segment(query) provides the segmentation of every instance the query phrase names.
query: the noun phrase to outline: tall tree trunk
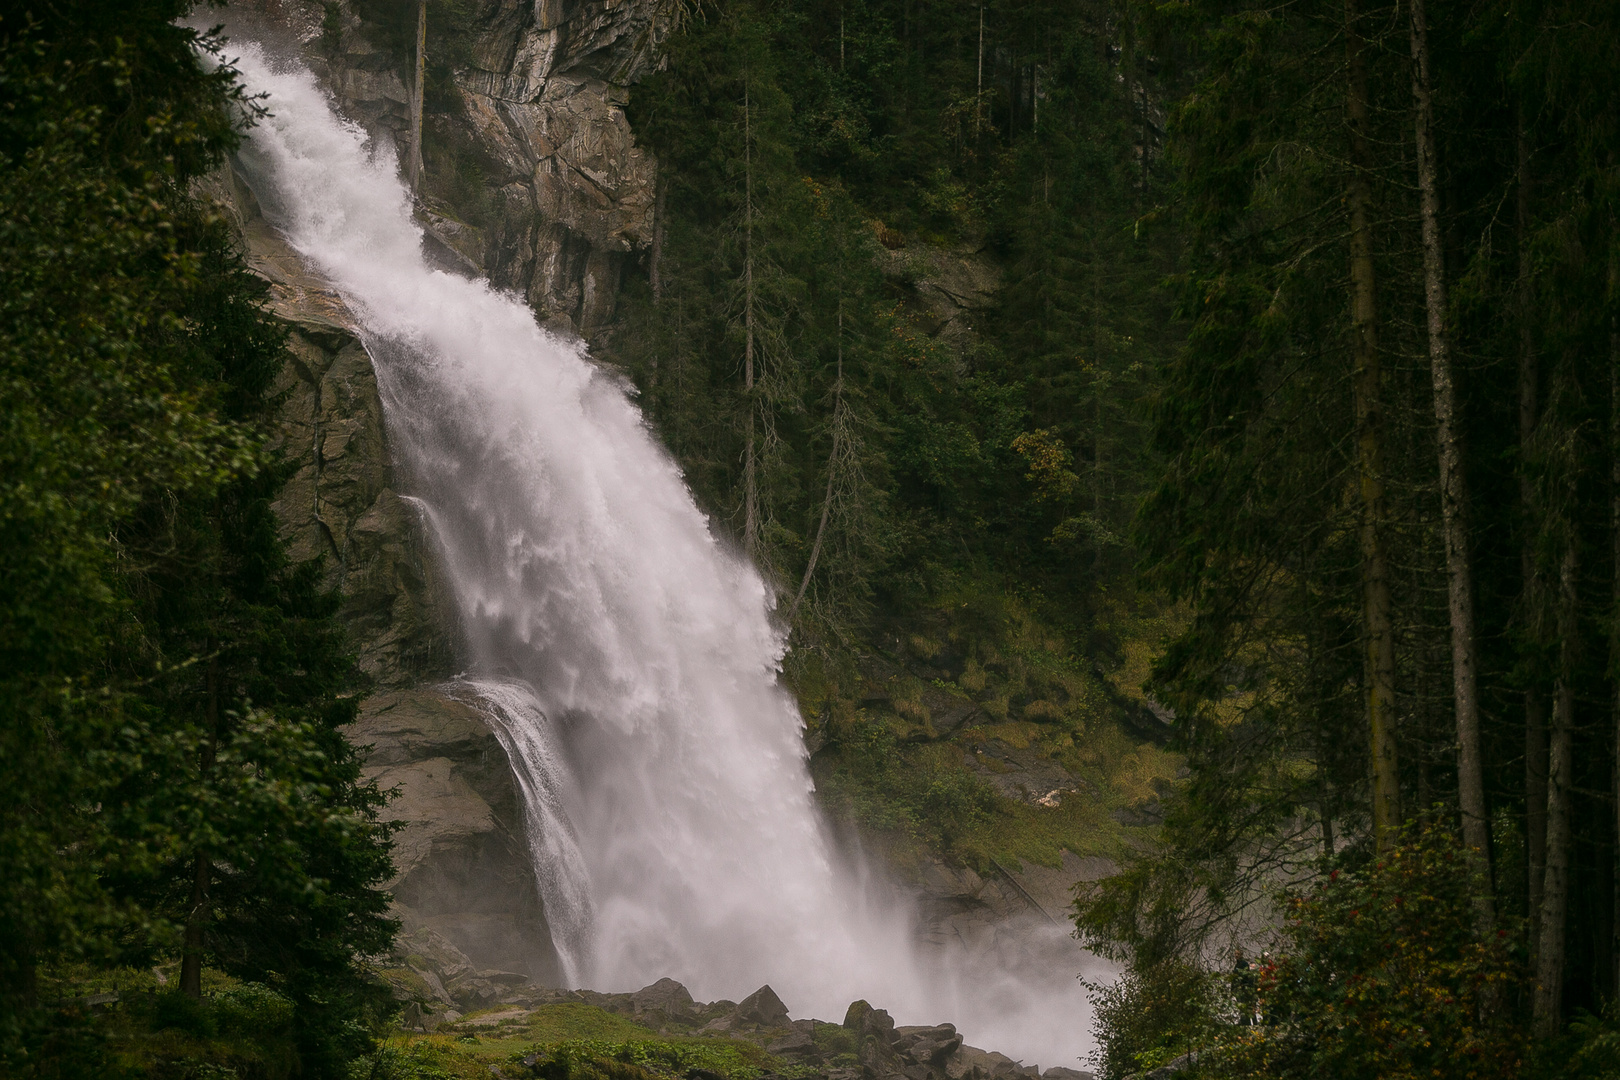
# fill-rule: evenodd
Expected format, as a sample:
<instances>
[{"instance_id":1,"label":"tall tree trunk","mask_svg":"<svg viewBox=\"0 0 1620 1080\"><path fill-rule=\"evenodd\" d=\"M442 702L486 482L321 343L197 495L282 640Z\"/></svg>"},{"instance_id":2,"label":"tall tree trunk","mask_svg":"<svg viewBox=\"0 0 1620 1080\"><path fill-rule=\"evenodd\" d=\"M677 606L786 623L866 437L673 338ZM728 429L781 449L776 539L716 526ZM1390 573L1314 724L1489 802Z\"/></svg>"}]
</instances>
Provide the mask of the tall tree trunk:
<instances>
[{"instance_id":1,"label":"tall tree trunk","mask_svg":"<svg viewBox=\"0 0 1620 1080\"><path fill-rule=\"evenodd\" d=\"M745 327L745 399L747 411L744 470L744 549L752 556L758 553L760 534L756 448L755 353L755 307L752 235L753 230L751 148L751 104L748 89L745 85L745 234L744 257Z\"/></svg>"},{"instance_id":2,"label":"tall tree trunk","mask_svg":"<svg viewBox=\"0 0 1620 1080\"><path fill-rule=\"evenodd\" d=\"M979 10L978 56L977 63L977 78L975 104L974 133L977 139L981 129L981 118L983 91L984 26L984 9L982 5Z\"/></svg>"},{"instance_id":3,"label":"tall tree trunk","mask_svg":"<svg viewBox=\"0 0 1620 1080\"><path fill-rule=\"evenodd\" d=\"M182 962L179 988L182 993L200 1001L201 995L201 974L209 909L209 883L211 875L211 864L206 852L199 848L193 856L193 882L182 942ZM217 750L219 715L219 682L217 657L210 657L205 673L206 719L208 726L208 738L199 765L199 772L206 778L213 766Z\"/></svg>"},{"instance_id":4,"label":"tall tree trunk","mask_svg":"<svg viewBox=\"0 0 1620 1080\"><path fill-rule=\"evenodd\" d=\"M1039 64L1035 62L1032 66L1032 82L1031 97L1032 119L1032 131L1038 135L1039 127Z\"/></svg>"},{"instance_id":5,"label":"tall tree trunk","mask_svg":"<svg viewBox=\"0 0 1620 1080\"><path fill-rule=\"evenodd\" d=\"M827 468L827 483L817 531L803 577L788 612L786 621L790 626L805 595L818 561L823 544L835 490L835 473L838 466L843 419L842 372L842 305L841 300L838 311L838 340L837 371L834 390L834 403L831 421L832 436Z\"/></svg>"},{"instance_id":6,"label":"tall tree trunk","mask_svg":"<svg viewBox=\"0 0 1620 1080\"><path fill-rule=\"evenodd\" d=\"M1484 789L1474 626L1474 593L1470 561L1465 475L1459 432L1456 394L1447 327L1447 291L1440 223L1430 61L1424 0L1410 0L1412 68L1427 327L1436 419L1443 539L1447 565L1455 721L1458 746L1458 788L1463 840L1481 861L1486 877L1485 887L1475 901L1482 930L1494 926L1494 907L1490 881L1490 832Z\"/></svg>"},{"instance_id":7,"label":"tall tree trunk","mask_svg":"<svg viewBox=\"0 0 1620 1080\"><path fill-rule=\"evenodd\" d=\"M1534 1026L1538 1036L1551 1037L1560 1029L1561 995L1566 953L1566 930L1572 838L1573 734L1574 679L1578 628L1576 624L1577 538L1573 515L1566 513L1563 527L1566 533L1560 568L1556 627L1559 637L1559 666L1555 685L1549 752L1546 869L1540 920L1540 938L1537 953L1537 983L1534 1000Z\"/></svg>"},{"instance_id":8,"label":"tall tree trunk","mask_svg":"<svg viewBox=\"0 0 1620 1080\"><path fill-rule=\"evenodd\" d=\"M654 305L658 304L663 298L662 259L666 218L668 170L664 163L660 162L655 172L655 194L652 231L648 265L649 283Z\"/></svg>"},{"instance_id":9,"label":"tall tree trunk","mask_svg":"<svg viewBox=\"0 0 1620 1080\"><path fill-rule=\"evenodd\" d=\"M419 0L418 4L414 77L411 90L410 117L410 155L407 168L409 185L413 193L417 189L422 169L422 122L425 73L425 43L427 19L427 0Z\"/></svg>"},{"instance_id":10,"label":"tall tree trunk","mask_svg":"<svg viewBox=\"0 0 1620 1080\"><path fill-rule=\"evenodd\" d=\"M1539 380L1532 331L1530 232L1530 139L1522 103L1517 113L1517 173L1516 224L1518 255L1516 298L1519 329L1518 416L1519 433L1519 478L1522 520L1521 556L1522 604L1527 633L1540 637L1540 585L1535 553L1536 497L1527 463L1538 423ZM1536 680L1540 672L1533 671L1525 695L1525 777L1527 893L1532 961L1539 947L1539 925L1546 862L1548 754L1545 699Z\"/></svg>"},{"instance_id":11,"label":"tall tree trunk","mask_svg":"<svg viewBox=\"0 0 1620 1080\"><path fill-rule=\"evenodd\" d=\"M192 888L183 937L181 970L179 988L182 993L195 999L201 999L201 976L208 903L208 886L211 869L207 855L199 850L194 856Z\"/></svg>"},{"instance_id":12,"label":"tall tree trunk","mask_svg":"<svg viewBox=\"0 0 1620 1080\"><path fill-rule=\"evenodd\" d=\"M1351 149L1351 170L1347 195L1350 213L1350 295L1352 324L1358 482L1362 506L1360 531L1368 718L1373 780L1373 822L1377 849L1384 851L1393 844L1401 819L1398 765L1395 732L1395 675L1394 634L1388 564L1384 538L1387 514L1384 494L1383 427L1380 401L1381 369L1377 336L1376 280L1370 232L1371 158L1368 136L1368 100L1365 51L1356 0L1346 0L1346 43L1348 75L1347 112Z\"/></svg>"},{"instance_id":13,"label":"tall tree trunk","mask_svg":"<svg viewBox=\"0 0 1620 1080\"><path fill-rule=\"evenodd\" d=\"M1612 591L1611 632L1611 672L1620 672L1620 315L1613 314L1620 299L1620 258L1611 249L1608 279L1610 311L1610 407ZM1611 789L1615 812L1611 874L1610 994L1620 996L1620 677L1614 676L1615 695L1613 723ZM1611 219L1610 234L1615 232L1615 222Z\"/></svg>"}]
</instances>

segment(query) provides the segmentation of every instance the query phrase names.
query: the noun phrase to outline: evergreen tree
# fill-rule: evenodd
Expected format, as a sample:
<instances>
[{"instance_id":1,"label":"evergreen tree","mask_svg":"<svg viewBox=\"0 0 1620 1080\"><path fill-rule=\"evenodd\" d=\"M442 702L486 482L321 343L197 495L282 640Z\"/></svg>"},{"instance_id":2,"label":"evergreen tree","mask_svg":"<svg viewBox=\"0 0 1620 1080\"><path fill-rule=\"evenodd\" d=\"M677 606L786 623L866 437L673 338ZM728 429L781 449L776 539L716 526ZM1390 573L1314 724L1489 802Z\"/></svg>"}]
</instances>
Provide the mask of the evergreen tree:
<instances>
[{"instance_id":1,"label":"evergreen tree","mask_svg":"<svg viewBox=\"0 0 1620 1080\"><path fill-rule=\"evenodd\" d=\"M375 998L359 958L384 950L394 932L379 885L392 873L377 793L338 728L353 715L356 677L315 566L288 566L269 507L285 471L264 448L272 381L283 361L283 334L262 306L264 285L244 269L224 225L189 195L189 183L221 161L251 109L228 66L201 64L218 41L176 24L191 5L157 0L136 5L47 5L29 18L0 22L0 392L7 421L0 433L0 608L7 720L0 728L0 779L8 793L0 826L0 1058L9 1074L97 1070L94 1048L65 1036L77 1022L39 998L35 973L57 963L182 959L182 990L198 996L203 962L278 987L293 1000L304 1069L335 1076L367 1040L359 1019Z\"/></svg>"}]
</instances>

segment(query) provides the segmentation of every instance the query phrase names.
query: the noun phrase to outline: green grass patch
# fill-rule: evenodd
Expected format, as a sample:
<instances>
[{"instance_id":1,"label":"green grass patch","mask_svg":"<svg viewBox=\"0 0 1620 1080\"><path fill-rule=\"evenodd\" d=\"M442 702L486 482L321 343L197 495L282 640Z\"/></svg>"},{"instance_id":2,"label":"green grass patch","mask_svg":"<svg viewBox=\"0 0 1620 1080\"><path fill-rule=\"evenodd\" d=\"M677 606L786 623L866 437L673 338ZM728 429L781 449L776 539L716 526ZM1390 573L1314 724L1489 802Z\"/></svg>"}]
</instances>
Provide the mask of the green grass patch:
<instances>
[{"instance_id":1,"label":"green grass patch","mask_svg":"<svg viewBox=\"0 0 1620 1080\"><path fill-rule=\"evenodd\" d=\"M755 1080L774 1060L755 1044L736 1040L689 1037L612 1042L603 1040L573 1040L544 1046L537 1069L549 1080L631 1080L614 1074L612 1065L630 1065L656 1076L683 1077L693 1070L703 1070L731 1080Z\"/></svg>"},{"instance_id":2,"label":"green grass patch","mask_svg":"<svg viewBox=\"0 0 1620 1080\"><path fill-rule=\"evenodd\" d=\"M626 1018L594 1006L582 1003L563 1003L538 1007L528 1020L528 1036L539 1043L559 1043L570 1040L586 1040L594 1042L626 1043L647 1037L650 1029Z\"/></svg>"},{"instance_id":3,"label":"green grass patch","mask_svg":"<svg viewBox=\"0 0 1620 1080\"><path fill-rule=\"evenodd\" d=\"M586 1005L542 1006L532 1024L525 1023L517 1030L462 1031L456 1029L428 1036L400 1034L385 1040L375 1053L355 1064L352 1080L488 1080L491 1066L506 1067L509 1074L541 1076L547 1080L679 1080L697 1069L731 1080L754 1080L767 1071L791 1077L805 1072L770 1056L756 1044L732 1039L693 1037L651 1038L530 1038L529 1032L577 1031L601 1026L600 1019L583 1011L603 1012ZM622 1020L622 1024L645 1037L648 1030Z\"/></svg>"}]
</instances>

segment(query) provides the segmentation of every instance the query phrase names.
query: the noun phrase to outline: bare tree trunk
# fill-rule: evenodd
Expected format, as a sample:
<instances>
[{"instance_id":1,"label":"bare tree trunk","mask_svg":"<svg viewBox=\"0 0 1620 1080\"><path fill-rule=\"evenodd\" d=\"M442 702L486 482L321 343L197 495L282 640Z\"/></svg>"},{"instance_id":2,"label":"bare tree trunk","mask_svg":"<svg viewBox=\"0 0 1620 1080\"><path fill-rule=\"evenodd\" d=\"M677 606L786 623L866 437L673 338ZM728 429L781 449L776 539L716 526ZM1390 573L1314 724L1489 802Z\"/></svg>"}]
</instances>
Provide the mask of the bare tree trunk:
<instances>
[{"instance_id":1,"label":"bare tree trunk","mask_svg":"<svg viewBox=\"0 0 1620 1080\"><path fill-rule=\"evenodd\" d=\"M1458 429L1457 402L1447 328L1447 292L1442 239L1440 234L1436 144L1434 136L1430 65L1424 0L1410 0L1412 71L1416 118L1416 140L1427 325L1436 417L1443 538L1447 566L1455 717L1458 746L1458 789L1464 842L1481 861L1486 877L1485 889L1475 899L1479 923L1486 931L1494 925L1494 906L1490 880L1490 832L1484 789L1474 626L1474 593L1470 561L1465 475Z\"/></svg>"},{"instance_id":2,"label":"bare tree trunk","mask_svg":"<svg viewBox=\"0 0 1620 1080\"><path fill-rule=\"evenodd\" d=\"M1318 725L1316 736L1316 778L1323 850L1324 859L1331 859L1336 853L1332 815L1331 790L1327 767L1327 751L1325 734Z\"/></svg>"},{"instance_id":3,"label":"bare tree trunk","mask_svg":"<svg viewBox=\"0 0 1620 1080\"><path fill-rule=\"evenodd\" d=\"M179 988L182 993L195 999L201 999L201 972L205 938L210 870L209 860L203 852L199 851L194 855L193 886L185 925Z\"/></svg>"},{"instance_id":4,"label":"bare tree trunk","mask_svg":"<svg viewBox=\"0 0 1620 1080\"><path fill-rule=\"evenodd\" d=\"M1620 299L1620 258L1611 251L1609 263L1609 296L1611 315L1610 354L1611 414L1610 418L1612 586L1611 639L1611 665L1620 664L1620 316L1614 315L1616 301ZM1611 994L1620 995L1620 678L1615 685L1614 731L1611 788L1615 811L1611 898ZM1616 225L1611 219L1611 234Z\"/></svg>"},{"instance_id":5,"label":"bare tree trunk","mask_svg":"<svg viewBox=\"0 0 1620 1080\"><path fill-rule=\"evenodd\" d=\"M979 135L981 128L982 92L983 84L984 32L984 9L982 4L979 11L978 57L977 64L977 83L976 87L974 128L975 138Z\"/></svg>"},{"instance_id":6,"label":"bare tree trunk","mask_svg":"<svg viewBox=\"0 0 1620 1080\"><path fill-rule=\"evenodd\" d=\"M744 257L745 331L745 396L747 411L744 471L744 546L749 555L757 555L760 536L756 450L755 353L755 303L753 269L752 226L751 107L748 89L745 85L745 234Z\"/></svg>"},{"instance_id":7,"label":"bare tree trunk","mask_svg":"<svg viewBox=\"0 0 1620 1080\"><path fill-rule=\"evenodd\" d=\"M414 194L417 189L422 169L422 122L425 73L425 43L427 19L427 0L419 0L418 5L414 77L411 90L410 115L410 155L407 166L409 186Z\"/></svg>"},{"instance_id":8,"label":"bare tree trunk","mask_svg":"<svg viewBox=\"0 0 1620 1080\"><path fill-rule=\"evenodd\" d=\"M662 267L662 255L666 222L667 189L668 183L666 166L660 162L655 173L655 193L652 233L648 264L650 288L655 306L661 301L663 294Z\"/></svg>"},{"instance_id":9,"label":"bare tree trunk","mask_svg":"<svg viewBox=\"0 0 1620 1080\"><path fill-rule=\"evenodd\" d=\"M838 313L838 353L831 427L832 439L827 468L827 483L817 531L801 583L789 609L786 621L790 626L805 595L819 558L828 524L835 488L835 474L838 464L843 417L842 378L842 306L840 301Z\"/></svg>"},{"instance_id":10,"label":"bare tree trunk","mask_svg":"<svg viewBox=\"0 0 1620 1080\"><path fill-rule=\"evenodd\" d=\"M1384 495L1383 429L1380 401L1381 369L1377 336L1376 280L1371 241L1368 120L1365 44L1360 31L1356 0L1346 0L1346 46L1349 78L1347 109L1351 147L1351 172L1349 184L1351 305L1358 478L1362 506L1360 537L1363 588L1368 717L1373 777L1373 822L1377 849L1383 851L1392 846L1401 822L1399 781L1395 725L1395 674L1394 635L1388 564L1384 541L1387 512Z\"/></svg>"},{"instance_id":11,"label":"bare tree trunk","mask_svg":"<svg viewBox=\"0 0 1620 1080\"><path fill-rule=\"evenodd\" d=\"M1534 549L1536 498L1527 464L1538 421L1538 373L1532 335L1530 233L1530 141L1522 104L1517 117L1517 173L1516 226L1518 250L1517 311L1520 332L1518 393L1519 475L1523 535L1521 548L1522 604L1528 632L1540 636L1540 585ZM1530 949L1533 963L1539 944L1539 926L1546 863L1547 759L1546 707L1542 692L1536 681L1535 671L1525 692L1525 779L1527 886Z\"/></svg>"},{"instance_id":12,"label":"bare tree trunk","mask_svg":"<svg viewBox=\"0 0 1620 1080\"><path fill-rule=\"evenodd\" d=\"M1537 983L1534 1000L1534 1027L1538 1035L1549 1038L1559 1031L1561 1016L1561 992L1565 966L1566 928L1572 836L1573 734L1573 689L1578 629L1576 625L1577 537L1572 515L1566 514L1563 526L1566 531L1565 548L1560 567L1557 630L1559 637L1559 668L1555 688L1549 750L1546 869L1540 920L1540 939L1537 954Z\"/></svg>"},{"instance_id":13,"label":"bare tree trunk","mask_svg":"<svg viewBox=\"0 0 1620 1080\"><path fill-rule=\"evenodd\" d=\"M1540 939L1540 913L1543 897L1546 868L1548 748L1547 720L1543 696L1535 688L1526 691L1526 765L1526 794L1527 862L1530 944L1531 958L1534 962Z\"/></svg>"}]
</instances>

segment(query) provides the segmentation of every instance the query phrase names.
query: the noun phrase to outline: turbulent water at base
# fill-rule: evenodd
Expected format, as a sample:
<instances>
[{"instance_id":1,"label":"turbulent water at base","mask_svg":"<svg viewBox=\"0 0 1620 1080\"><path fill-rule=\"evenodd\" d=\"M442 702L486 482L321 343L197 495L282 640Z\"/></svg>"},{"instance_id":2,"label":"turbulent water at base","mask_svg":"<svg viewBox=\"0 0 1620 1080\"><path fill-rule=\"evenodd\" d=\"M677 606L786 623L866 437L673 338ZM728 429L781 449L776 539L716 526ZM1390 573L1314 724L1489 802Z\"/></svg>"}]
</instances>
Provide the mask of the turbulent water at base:
<instances>
[{"instance_id":1,"label":"turbulent water at base","mask_svg":"<svg viewBox=\"0 0 1620 1080\"><path fill-rule=\"evenodd\" d=\"M272 110L252 131L240 161L268 217L352 308L376 367L397 462L436 537L463 623L469 689L482 698L521 785L543 901L566 976L577 985L622 991L672 975L702 999L739 997L768 982L797 1014L837 1019L858 996L889 1009L901 1023L956 1022L970 1042L1044 1064L1072 1066L1087 1046L1084 998L1074 979L1082 957L1056 929L1032 954L1057 950L1062 962L1020 970L955 954L919 954L904 904L878 899L839 867L816 810L796 706L776 680L784 646L762 578L715 535L621 382L592 364L579 346L544 332L520 298L428 268L391 147L380 149L336 113L307 70L238 41L245 82Z\"/></svg>"}]
</instances>

